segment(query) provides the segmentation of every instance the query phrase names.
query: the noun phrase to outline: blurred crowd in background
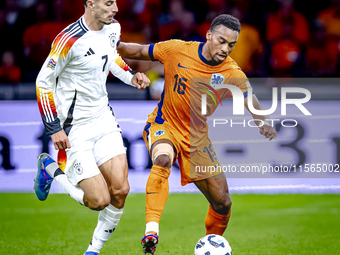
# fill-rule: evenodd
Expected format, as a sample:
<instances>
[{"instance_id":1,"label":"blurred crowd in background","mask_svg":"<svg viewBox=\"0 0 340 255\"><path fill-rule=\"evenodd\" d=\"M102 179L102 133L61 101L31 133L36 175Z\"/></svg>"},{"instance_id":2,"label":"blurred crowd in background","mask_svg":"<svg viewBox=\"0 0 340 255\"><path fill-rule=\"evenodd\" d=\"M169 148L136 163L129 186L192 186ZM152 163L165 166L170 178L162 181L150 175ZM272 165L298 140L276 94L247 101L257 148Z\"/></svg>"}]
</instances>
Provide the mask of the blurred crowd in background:
<instances>
[{"instance_id":1,"label":"blurred crowd in background","mask_svg":"<svg viewBox=\"0 0 340 255\"><path fill-rule=\"evenodd\" d=\"M219 14L228 13L238 18L242 25L240 35L234 51L231 56L249 77L339 77L340 71L340 0L309 1L305 0L117 0L119 11L115 17L122 26L121 42L152 43L172 39L178 39L204 42L206 33L213 19ZM0 83L34 82L39 71L50 50L53 39L60 31L83 15L84 7L82 0L0 0L0 54L1 58L0 75ZM147 72L150 79L156 83L162 76L163 69L161 65L149 62L132 61L126 60L133 70ZM116 81L114 77L110 76L108 81Z\"/></svg>"}]
</instances>

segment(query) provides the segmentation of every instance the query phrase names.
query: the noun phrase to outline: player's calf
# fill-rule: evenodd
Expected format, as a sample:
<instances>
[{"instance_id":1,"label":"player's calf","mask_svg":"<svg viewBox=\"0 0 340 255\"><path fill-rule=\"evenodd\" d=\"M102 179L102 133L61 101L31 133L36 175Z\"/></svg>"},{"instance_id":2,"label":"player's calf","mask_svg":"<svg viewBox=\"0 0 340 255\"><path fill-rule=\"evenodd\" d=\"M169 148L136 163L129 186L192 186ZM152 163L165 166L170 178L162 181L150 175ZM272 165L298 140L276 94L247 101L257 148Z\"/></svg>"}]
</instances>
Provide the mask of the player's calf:
<instances>
[{"instance_id":1,"label":"player's calf","mask_svg":"<svg viewBox=\"0 0 340 255\"><path fill-rule=\"evenodd\" d=\"M228 225L231 214L231 203L232 205L231 199L229 193L228 193L223 196L220 196L219 199L214 199L212 200L207 213L205 221L206 232L207 236L209 234L214 234L223 235L224 232Z\"/></svg>"}]
</instances>

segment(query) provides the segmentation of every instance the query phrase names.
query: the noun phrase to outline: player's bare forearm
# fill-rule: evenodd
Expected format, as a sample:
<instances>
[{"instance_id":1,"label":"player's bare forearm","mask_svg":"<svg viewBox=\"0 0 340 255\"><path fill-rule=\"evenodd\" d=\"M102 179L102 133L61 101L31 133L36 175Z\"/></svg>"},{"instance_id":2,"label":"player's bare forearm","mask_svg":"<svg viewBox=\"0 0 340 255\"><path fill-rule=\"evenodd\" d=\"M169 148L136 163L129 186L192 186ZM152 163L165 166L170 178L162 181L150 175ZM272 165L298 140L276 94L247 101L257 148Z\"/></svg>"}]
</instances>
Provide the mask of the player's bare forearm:
<instances>
[{"instance_id":1,"label":"player's bare forearm","mask_svg":"<svg viewBox=\"0 0 340 255\"><path fill-rule=\"evenodd\" d=\"M133 43L128 43L120 42L119 47L118 45L117 49L120 55L126 58L130 59L147 60L151 60L148 52L149 48L149 45L144 45Z\"/></svg>"},{"instance_id":2,"label":"player's bare forearm","mask_svg":"<svg viewBox=\"0 0 340 255\"><path fill-rule=\"evenodd\" d=\"M260 134L264 135L267 139L268 137L271 142L271 140L276 138L276 133L275 129L271 126L270 120L270 116L268 115L258 115L251 112L253 119L257 126L259 126L260 130ZM256 96L253 93L252 97L253 107L257 110L263 110L263 109ZM245 106L250 113L250 111L248 106L248 102L247 97L244 102Z\"/></svg>"}]
</instances>

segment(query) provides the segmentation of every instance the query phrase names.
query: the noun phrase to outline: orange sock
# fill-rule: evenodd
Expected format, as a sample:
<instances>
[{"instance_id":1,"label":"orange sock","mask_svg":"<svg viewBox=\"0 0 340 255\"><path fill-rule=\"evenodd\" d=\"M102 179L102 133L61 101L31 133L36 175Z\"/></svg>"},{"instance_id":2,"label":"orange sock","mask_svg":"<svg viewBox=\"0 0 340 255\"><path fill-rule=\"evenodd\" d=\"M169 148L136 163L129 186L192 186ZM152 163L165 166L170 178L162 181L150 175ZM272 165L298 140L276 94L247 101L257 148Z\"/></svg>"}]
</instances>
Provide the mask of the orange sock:
<instances>
[{"instance_id":1,"label":"orange sock","mask_svg":"<svg viewBox=\"0 0 340 255\"><path fill-rule=\"evenodd\" d=\"M159 223L165 205L168 198L169 191L169 187L168 178L171 171L163 167L157 165L153 165L147 182L146 189L146 223L153 221Z\"/></svg>"},{"instance_id":2,"label":"orange sock","mask_svg":"<svg viewBox=\"0 0 340 255\"><path fill-rule=\"evenodd\" d=\"M206 233L206 235L211 234L215 234L220 235L222 236L226 228L227 228L231 213L231 209L230 209L228 214L226 215L222 215L216 212L212 209L211 205L209 205L208 213L207 213L205 221Z\"/></svg>"}]
</instances>

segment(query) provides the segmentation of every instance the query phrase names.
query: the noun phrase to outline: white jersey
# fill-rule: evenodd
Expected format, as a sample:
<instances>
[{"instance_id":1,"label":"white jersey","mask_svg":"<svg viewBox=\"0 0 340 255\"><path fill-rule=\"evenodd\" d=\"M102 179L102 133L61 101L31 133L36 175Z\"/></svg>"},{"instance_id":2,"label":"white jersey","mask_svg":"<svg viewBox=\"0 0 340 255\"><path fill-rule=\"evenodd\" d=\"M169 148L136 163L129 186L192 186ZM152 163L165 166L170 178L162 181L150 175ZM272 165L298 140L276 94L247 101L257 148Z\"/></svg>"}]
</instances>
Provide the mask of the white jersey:
<instances>
[{"instance_id":1,"label":"white jersey","mask_svg":"<svg viewBox=\"0 0 340 255\"><path fill-rule=\"evenodd\" d=\"M63 129L67 131L73 124L85 121L101 114L109 109L106 82L109 71L118 78L127 84L131 85L132 74L130 69L121 58L118 54L116 48L119 41L121 28L119 23L114 20L111 25L106 25L99 31L91 31L87 26L83 16L76 22L70 25L66 28L57 36L53 42L51 51L41 69L37 78L37 95L38 103L47 134L51 135Z\"/></svg>"}]
</instances>

